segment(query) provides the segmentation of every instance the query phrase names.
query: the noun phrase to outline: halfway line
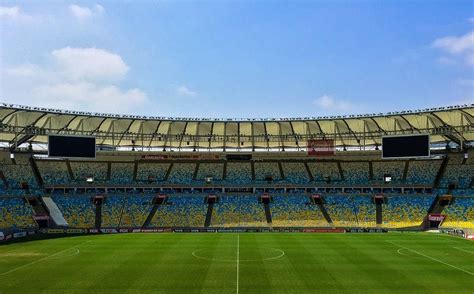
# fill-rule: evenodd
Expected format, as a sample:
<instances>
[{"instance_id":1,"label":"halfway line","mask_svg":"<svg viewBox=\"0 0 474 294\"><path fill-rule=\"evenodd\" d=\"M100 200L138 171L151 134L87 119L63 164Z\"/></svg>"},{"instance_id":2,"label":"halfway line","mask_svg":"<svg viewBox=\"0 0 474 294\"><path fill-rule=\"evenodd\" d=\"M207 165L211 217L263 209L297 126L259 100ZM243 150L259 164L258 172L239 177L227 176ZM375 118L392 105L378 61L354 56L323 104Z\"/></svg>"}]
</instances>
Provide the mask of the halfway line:
<instances>
[{"instance_id":1,"label":"halfway line","mask_svg":"<svg viewBox=\"0 0 474 294\"><path fill-rule=\"evenodd\" d=\"M432 260L446 265L461 271L471 275L474 275L474 273L468 271L463 269L447 263L437 259L421 253L406 247L400 245L387 240L385 241L387 242L402 248L413 252L417 254Z\"/></svg>"},{"instance_id":2,"label":"halfway line","mask_svg":"<svg viewBox=\"0 0 474 294\"><path fill-rule=\"evenodd\" d=\"M237 263L236 268L237 266L236 273L236 293L238 294L239 292L239 270L240 256L239 258L240 252L240 236L238 233L237 244Z\"/></svg>"},{"instance_id":3,"label":"halfway line","mask_svg":"<svg viewBox=\"0 0 474 294\"><path fill-rule=\"evenodd\" d=\"M58 252L51 255L49 255L38 260L34 261L31 262L8 271L6 272L0 273L0 277L2 275L6 275L10 273L18 270L33 264L35 264L42 261L60 254L64 252L77 247L85 244L91 242L91 240L84 242L66 249Z\"/></svg>"}]
</instances>

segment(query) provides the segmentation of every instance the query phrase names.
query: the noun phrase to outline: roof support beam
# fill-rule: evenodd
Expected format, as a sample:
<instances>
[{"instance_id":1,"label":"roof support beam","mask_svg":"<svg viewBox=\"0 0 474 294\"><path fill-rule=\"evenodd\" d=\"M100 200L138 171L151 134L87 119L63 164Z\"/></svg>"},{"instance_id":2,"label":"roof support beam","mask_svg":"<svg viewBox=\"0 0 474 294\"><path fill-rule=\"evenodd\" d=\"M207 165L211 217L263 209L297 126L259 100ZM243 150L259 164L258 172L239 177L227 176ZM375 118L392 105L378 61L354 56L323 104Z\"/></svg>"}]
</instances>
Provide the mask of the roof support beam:
<instances>
[{"instance_id":1,"label":"roof support beam","mask_svg":"<svg viewBox=\"0 0 474 294\"><path fill-rule=\"evenodd\" d=\"M159 121L155 130L152 134L148 147L150 148L154 138L155 138L158 132L160 126L163 121Z\"/></svg>"}]
</instances>

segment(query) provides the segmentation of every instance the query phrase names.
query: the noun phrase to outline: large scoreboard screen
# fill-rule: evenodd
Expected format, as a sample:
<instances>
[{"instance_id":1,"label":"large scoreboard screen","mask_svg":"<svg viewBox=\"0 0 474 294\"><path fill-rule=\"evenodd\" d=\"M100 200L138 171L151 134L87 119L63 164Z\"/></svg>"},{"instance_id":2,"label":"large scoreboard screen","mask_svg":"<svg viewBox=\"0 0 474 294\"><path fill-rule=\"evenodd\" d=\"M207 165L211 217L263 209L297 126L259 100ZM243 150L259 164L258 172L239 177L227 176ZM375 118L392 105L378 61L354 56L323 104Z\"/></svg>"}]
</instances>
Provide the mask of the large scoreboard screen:
<instances>
[{"instance_id":1,"label":"large scoreboard screen","mask_svg":"<svg viewBox=\"0 0 474 294\"><path fill-rule=\"evenodd\" d=\"M95 137L77 136L50 135L49 135L48 138L48 157L60 157L83 158L96 158L96 141Z\"/></svg>"},{"instance_id":2,"label":"large scoreboard screen","mask_svg":"<svg viewBox=\"0 0 474 294\"><path fill-rule=\"evenodd\" d=\"M430 139L428 134L421 134L419 135L413 135L391 136L384 136L382 139L382 158L405 158L430 157Z\"/></svg>"}]
</instances>

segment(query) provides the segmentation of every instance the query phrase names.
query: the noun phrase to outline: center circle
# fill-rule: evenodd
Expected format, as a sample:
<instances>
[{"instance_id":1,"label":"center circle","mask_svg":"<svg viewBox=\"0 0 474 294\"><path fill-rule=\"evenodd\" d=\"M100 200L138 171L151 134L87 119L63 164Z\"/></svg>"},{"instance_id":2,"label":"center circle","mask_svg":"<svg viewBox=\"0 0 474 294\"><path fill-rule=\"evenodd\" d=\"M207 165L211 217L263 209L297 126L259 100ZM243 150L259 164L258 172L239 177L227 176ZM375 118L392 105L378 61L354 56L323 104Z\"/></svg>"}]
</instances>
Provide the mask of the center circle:
<instances>
[{"instance_id":1,"label":"center circle","mask_svg":"<svg viewBox=\"0 0 474 294\"><path fill-rule=\"evenodd\" d=\"M267 261L277 259L282 257L286 254L284 251L279 249L266 247L239 247L241 248L233 247L227 247L223 248L206 248L198 249L192 252L192 256L200 259L212 261L231 262L237 262L237 257L239 262L250 262Z\"/></svg>"}]
</instances>

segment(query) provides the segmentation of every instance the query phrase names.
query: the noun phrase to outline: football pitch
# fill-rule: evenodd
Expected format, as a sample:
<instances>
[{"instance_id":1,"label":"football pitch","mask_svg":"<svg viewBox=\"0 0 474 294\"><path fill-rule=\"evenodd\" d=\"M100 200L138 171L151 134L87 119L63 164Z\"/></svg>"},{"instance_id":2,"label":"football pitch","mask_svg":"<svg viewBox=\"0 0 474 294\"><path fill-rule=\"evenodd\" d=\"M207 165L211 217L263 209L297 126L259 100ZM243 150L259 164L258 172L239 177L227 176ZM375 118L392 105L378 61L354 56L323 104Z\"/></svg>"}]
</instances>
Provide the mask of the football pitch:
<instances>
[{"instance_id":1,"label":"football pitch","mask_svg":"<svg viewBox=\"0 0 474 294\"><path fill-rule=\"evenodd\" d=\"M33 241L0 246L0 293L216 293L470 293L474 293L474 243L460 238L424 233L348 234L259 233L150 233L85 236Z\"/></svg>"}]
</instances>

